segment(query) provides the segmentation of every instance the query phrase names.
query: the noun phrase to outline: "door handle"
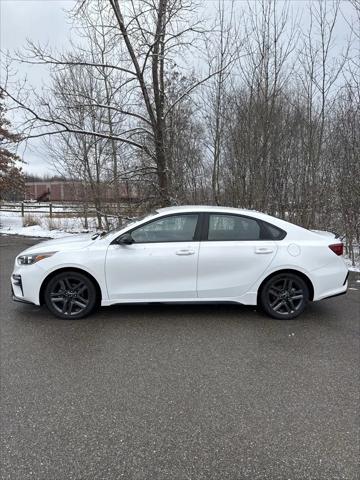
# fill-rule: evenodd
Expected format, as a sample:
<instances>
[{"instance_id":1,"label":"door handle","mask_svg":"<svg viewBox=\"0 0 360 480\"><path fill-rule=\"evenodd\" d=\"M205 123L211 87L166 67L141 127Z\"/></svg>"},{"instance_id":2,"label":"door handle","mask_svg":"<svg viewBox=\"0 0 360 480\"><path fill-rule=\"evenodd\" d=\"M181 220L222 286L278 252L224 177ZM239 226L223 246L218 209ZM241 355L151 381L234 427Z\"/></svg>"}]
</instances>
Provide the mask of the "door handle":
<instances>
[{"instance_id":1,"label":"door handle","mask_svg":"<svg viewBox=\"0 0 360 480\"><path fill-rule=\"evenodd\" d=\"M274 250L272 248L264 247L258 247L256 248L255 249L255 253L258 254L268 254L273 253Z\"/></svg>"},{"instance_id":2,"label":"door handle","mask_svg":"<svg viewBox=\"0 0 360 480\"><path fill-rule=\"evenodd\" d=\"M184 249L182 250L180 250L176 251L176 255L181 256L185 256L194 255L195 253L195 251L194 250Z\"/></svg>"}]
</instances>

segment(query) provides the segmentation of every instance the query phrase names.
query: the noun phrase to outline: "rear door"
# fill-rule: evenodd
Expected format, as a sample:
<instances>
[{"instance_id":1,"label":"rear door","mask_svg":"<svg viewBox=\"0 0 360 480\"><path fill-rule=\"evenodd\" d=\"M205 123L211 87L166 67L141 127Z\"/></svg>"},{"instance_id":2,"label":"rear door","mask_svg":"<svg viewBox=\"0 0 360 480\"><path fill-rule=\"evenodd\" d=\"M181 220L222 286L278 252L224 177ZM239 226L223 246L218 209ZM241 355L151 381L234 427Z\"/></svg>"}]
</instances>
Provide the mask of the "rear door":
<instances>
[{"instance_id":1,"label":"rear door","mask_svg":"<svg viewBox=\"0 0 360 480\"><path fill-rule=\"evenodd\" d=\"M198 275L197 289L199 298L208 298L229 299L240 296L247 292L270 264L275 256L277 248L276 243L272 240L263 240L263 224L255 218L233 214L209 213L205 224L205 239L201 242L199 254Z\"/></svg>"}]
</instances>

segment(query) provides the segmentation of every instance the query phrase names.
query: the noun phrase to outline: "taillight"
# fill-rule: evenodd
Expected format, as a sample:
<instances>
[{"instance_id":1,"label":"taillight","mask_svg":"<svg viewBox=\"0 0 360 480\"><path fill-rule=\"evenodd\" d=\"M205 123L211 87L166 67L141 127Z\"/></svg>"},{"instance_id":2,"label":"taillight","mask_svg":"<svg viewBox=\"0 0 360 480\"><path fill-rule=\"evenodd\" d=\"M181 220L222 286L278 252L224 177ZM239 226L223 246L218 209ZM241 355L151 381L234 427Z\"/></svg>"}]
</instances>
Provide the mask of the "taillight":
<instances>
[{"instance_id":1,"label":"taillight","mask_svg":"<svg viewBox=\"0 0 360 480\"><path fill-rule=\"evenodd\" d=\"M329 247L336 255L341 256L343 253L343 247L344 247L343 243L339 243L335 244L329 245Z\"/></svg>"}]
</instances>

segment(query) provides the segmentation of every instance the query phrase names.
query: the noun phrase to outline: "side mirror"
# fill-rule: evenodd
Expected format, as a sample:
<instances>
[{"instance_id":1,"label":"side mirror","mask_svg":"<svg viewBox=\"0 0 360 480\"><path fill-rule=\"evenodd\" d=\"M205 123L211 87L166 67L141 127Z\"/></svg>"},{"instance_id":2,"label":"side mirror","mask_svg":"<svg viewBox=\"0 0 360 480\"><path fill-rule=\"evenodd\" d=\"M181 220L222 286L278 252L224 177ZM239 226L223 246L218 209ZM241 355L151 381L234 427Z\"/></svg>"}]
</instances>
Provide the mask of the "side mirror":
<instances>
[{"instance_id":1,"label":"side mirror","mask_svg":"<svg viewBox=\"0 0 360 480\"><path fill-rule=\"evenodd\" d=\"M117 245L118 244L123 245L130 245L134 243L134 241L130 233L126 233L122 235L116 240Z\"/></svg>"}]
</instances>

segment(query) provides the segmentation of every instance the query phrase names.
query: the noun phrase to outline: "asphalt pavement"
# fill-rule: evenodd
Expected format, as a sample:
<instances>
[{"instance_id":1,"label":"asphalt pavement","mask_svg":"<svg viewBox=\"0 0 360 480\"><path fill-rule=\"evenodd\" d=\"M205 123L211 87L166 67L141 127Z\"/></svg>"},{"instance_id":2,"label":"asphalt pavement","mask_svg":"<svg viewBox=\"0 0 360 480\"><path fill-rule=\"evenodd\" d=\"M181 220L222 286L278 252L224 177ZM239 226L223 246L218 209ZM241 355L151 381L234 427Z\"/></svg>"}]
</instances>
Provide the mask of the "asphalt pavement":
<instances>
[{"instance_id":1,"label":"asphalt pavement","mask_svg":"<svg viewBox=\"0 0 360 480\"><path fill-rule=\"evenodd\" d=\"M351 277L351 288L347 295L314 304L297 320L285 322L268 319L253 308L233 305L137 305L106 307L87 319L76 321L63 321L50 316L47 309L11 302L9 280L15 255L38 240L3 235L0 239L1 395L1 480L115 480L123 478L129 480L316 480L359 479L359 340L360 284L355 276Z\"/></svg>"}]
</instances>

